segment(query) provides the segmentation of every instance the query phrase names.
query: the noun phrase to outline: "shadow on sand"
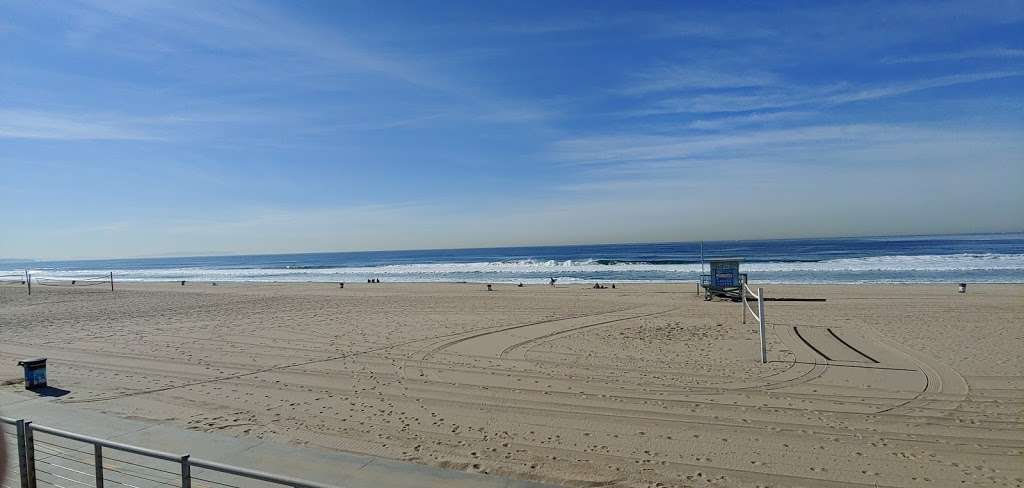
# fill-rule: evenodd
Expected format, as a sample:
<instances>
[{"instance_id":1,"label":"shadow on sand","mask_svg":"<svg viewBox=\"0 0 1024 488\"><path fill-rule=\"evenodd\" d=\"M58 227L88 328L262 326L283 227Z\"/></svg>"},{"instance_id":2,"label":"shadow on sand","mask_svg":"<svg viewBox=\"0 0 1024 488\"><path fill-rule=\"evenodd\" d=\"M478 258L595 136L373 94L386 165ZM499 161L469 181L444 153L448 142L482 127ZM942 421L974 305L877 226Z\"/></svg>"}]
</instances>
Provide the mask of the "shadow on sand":
<instances>
[{"instance_id":1,"label":"shadow on sand","mask_svg":"<svg viewBox=\"0 0 1024 488\"><path fill-rule=\"evenodd\" d=\"M38 396L49 397L60 397L66 395L71 391L63 389L50 386L44 386L42 387L33 388L29 391L35 392Z\"/></svg>"}]
</instances>

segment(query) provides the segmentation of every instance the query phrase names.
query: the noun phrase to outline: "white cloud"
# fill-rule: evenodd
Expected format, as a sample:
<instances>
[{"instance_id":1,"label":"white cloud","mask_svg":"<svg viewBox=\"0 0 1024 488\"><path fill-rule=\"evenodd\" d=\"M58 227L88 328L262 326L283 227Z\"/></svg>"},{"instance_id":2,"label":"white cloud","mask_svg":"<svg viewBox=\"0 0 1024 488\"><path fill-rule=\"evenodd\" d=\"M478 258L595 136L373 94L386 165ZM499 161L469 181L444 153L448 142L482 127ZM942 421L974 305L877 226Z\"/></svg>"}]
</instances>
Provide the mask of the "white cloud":
<instances>
[{"instance_id":1,"label":"white cloud","mask_svg":"<svg viewBox=\"0 0 1024 488\"><path fill-rule=\"evenodd\" d=\"M762 87L775 84L780 81L774 73L752 70L726 70L684 65L666 65L633 75L634 82L620 91L628 95L642 95L659 92L689 90Z\"/></svg>"},{"instance_id":2,"label":"white cloud","mask_svg":"<svg viewBox=\"0 0 1024 488\"><path fill-rule=\"evenodd\" d=\"M814 112L802 111L782 111L778 112L759 112L740 115L720 117L708 119L695 120L684 125L684 128L702 130L718 130L773 122L788 121L807 118L815 114Z\"/></svg>"},{"instance_id":3,"label":"white cloud","mask_svg":"<svg viewBox=\"0 0 1024 488\"><path fill-rule=\"evenodd\" d=\"M1020 58L1024 57L1024 49L999 48L991 48L970 50L951 52L945 52L921 55L883 58L882 62L888 64L911 63L921 63L945 61L959 61L971 59L986 59L990 58L995 59Z\"/></svg>"},{"instance_id":4,"label":"white cloud","mask_svg":"<svg viewBox=\"0 0 1024 488\"><path fill-rule=\"evenodd\" d=\"M713 136L701 135L675 136L622 135L587 137L560 141L555 147L555 158L574 164L606 164L631 163L639 161L688 158L715 151L720 154L730 151L754 148L761 152L767 147L772 146L830 142L834 144L863 142L866 138L875 140L896 137L892 126L864 124L860 125L828 125L722 134Z\"/></svg>"},{"instance_id":5,"label":"white cloud","mask_svg":"<svg viewBox=\"0 0 1024 488\"><path fill-rule=\"evenodd\" d=\"M725 167L743 161L785 164L799 162L830 167L840 163L852 154L860 154L863 164L877 164L907 160L922 161L923 153L944 160L966 156L972 151L983 150L987 153L998 153L1006 163L1024 160L1024 145L1014 130L918 127L884 124L854 124L850 125L822 125L770 130L753 130L708 135L660 136L623 134L569 139L558 142L553 149L554 158L569 164L598 168L637 168L653 177L710 164ZM867 151L873 151L871 157L866 157ZM888 154L882 149L893 149Z\"/></svg>"},{"instance_id":6,"label":"white cloud","mask_svg":"<svg viewBox=\"0 0 1024 488\"><path fill-rule=\"evenodd\" d=\"M494 27L494 31L516 34L536 35L541 34L551 34L603 29L628 23L631 19L610 17L595 13L580 13L571 17L553 17L536 19L520 23L499 25Z\"/></svg>"},{"instance_id":7,"label":"white cloud","mask_svg":"<svg viewBox=\"0 0 1024 488\"><path fill-rule=\"evenodd\" d=\"M901 83L892 83L880 86L865 86L837 85L811 88L798 86L778 87L757 91L753 93L704 94L686 97L674 97L656 102L652 107L635 111L629 114L638 116L679 113L699 113L738 112L795 107L833 106L860 101L880 99L925 90L989 80L1024 76L1024 71L996 71L990 72L959 74L944 76Z\"/></svg>"},{"instance_id":8,"label":"white cloud","mask_svg":"<svg viewBox=\"0 0 1024 488\"><path fill-rule=\"evenodd\" d=\"M869 100L900 95L923 90L996 79L1024 76L1024 71L998 71L992 72L961 74L951 75L874 88L870 88L835 94L824 99L824 103L834 105L864 100Z\"/></svg>"},{"instance_id":9,"label":"white cloud","mask_svg":"<svg viewBox=\"0 0 1024 488\"><path fill-rule=\"evenodd\" d=\"M87 0L88 10L77 16L79 25L66 35L70 42L78 46L104 45L105 35L112 31L128 41L109 46L118 53L140 49L158 55L196 45L219 51L258 53L265 58L299 56L305 60L325 64L335 71L377 74L426 88L448 89L447 83L408 59L358 46L334 32L309 23L300 23L269 7L247 2L195 2L187 5L156 2L130 2L99 0Z\"/></svg>"},{"instance_id":10,"label":"white cloud","mask_svg":"<svg viewBox=\"0 0 1024 488\"><path fill-rule=\"evenodd\" d=\"M118 117L106 115L66 113L26 110L0 109L0 138L21 139L82 140L150 140L161 139L156 135L145 131Z\"/></svg>"}]
</instances>

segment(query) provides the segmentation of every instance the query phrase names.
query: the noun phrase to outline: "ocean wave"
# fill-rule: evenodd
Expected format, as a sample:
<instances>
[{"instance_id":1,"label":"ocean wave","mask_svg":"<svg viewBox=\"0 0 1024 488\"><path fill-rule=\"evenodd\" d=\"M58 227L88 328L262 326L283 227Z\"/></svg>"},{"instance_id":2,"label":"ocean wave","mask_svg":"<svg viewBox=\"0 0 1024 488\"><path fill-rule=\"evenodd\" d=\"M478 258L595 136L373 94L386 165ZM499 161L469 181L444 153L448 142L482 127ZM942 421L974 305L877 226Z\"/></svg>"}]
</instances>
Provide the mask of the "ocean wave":
<instances>
[{"instance_id":1,"label":"ocean wave","mask_svg":"<svg viewBox=\"0 0 1024 488\"><path fill-rule=\"evenodd\" d=\"M165 269L107 269L77 270L43 269L31 270L33 276L44 278L81 278L114 272L115 279L125 281L161 281L184 280L209 281L349 281L356 282L375 277L399 281L508 281L543 282L552 276L564 281L603 279L615 279L619 281L665 281L694 279L701 268L700 263L633 262L595 258L578 260L546 260L524 259L488 262L396 264L374 266L328 267L323 266L250 268L185 267ZM784 261L746 262L741 267L741 271L751 274L751 279L762 277L779 281L827 282L836 280L835 275L848 274L847 280L861 280L864 273L875 273L870 282L902 281L905 274L920 273L995 272L1018 281L1024 279L1024 254L951 254L947 255L882 256L812 261ZM927 280L926 276L914 280ZM0 274L9 273L0 269Z\"/></svg>"}]
</instances>

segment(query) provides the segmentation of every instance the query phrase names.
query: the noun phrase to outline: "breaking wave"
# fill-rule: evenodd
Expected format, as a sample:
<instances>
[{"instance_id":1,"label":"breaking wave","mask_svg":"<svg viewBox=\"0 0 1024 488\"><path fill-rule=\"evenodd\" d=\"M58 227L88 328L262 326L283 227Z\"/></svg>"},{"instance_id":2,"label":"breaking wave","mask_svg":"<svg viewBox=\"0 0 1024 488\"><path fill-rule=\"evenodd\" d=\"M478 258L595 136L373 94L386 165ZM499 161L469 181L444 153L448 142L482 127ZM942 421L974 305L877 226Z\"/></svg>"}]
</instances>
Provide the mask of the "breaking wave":
<instances>
[{"instance_id":1,"label":"breaking wave","mask_svg":"<svg viewBox=\"0 0 1024 488\"><path fill-rule=\"evenodd\" d=\"M700 262L663 260L645 261L627 261L607 259L561 260L520 259L507 261L475 262L410 263L352 267L288 266L256 268L218 267L190 267L112 270L119 281L170 281L175 280L323 282L349 281L356 282L372 278L406 282L472 281L540 283L553 276L563 282L602 280L654 282L693 280L700 269ZM781 282L837 282L948 281L966 273L972 276L988 276L980 281L1005 281L1024 282L1024 254L983 254L968 254L857 257L815 261L786 261L744 262L741 270L751 274L751 279ZM72 271L56 269L36 269L31 272L38 277L76 277L107 273L110 269L85 269Z\"/></svg>"}]
</instances>

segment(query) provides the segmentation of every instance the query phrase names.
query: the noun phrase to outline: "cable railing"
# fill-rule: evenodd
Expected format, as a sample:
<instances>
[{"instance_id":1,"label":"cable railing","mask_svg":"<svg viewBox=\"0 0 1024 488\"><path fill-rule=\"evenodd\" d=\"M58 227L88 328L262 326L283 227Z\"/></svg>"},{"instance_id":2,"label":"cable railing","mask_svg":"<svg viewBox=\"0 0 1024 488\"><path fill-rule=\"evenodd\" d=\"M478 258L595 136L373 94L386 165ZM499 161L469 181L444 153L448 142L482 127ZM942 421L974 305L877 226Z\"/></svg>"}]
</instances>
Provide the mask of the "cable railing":
<instances>
[{"instance_id":1,"label":"cable railing","mask_svg":"<svg viewBox=\"0 0 1024 488\"><path fill-rule=\"evenodd\" d=\"M767 363L767 356L766 341L764 295L763 288L758 287L756 293L751 289L747 283L743 283L741 291L743 309L742 314L742 323L746 324L746 319L748 311L757 321L759 327L760 349L760 357L762 365ZM757 307L757 313L752 309L750 305L751 300L748 299L748 294L756 299Z\"/></svg>"},{"instance_id":2,"label":"cable railing","mask_svg":"<svg viewBox=\"0 0 1024 488\"><path fill-rule=\"evenodd\" d=\"M5 439L8 448L15 447L17 460L9 469L16 467L17 473L9 472L1 488L16 488L12 484L17 480L22 488L36 488L46 486L69 488L83 486L99 488L141 488L158 487L191 488L194 480L198 486L213 486L229 488L252 486L252 480L275 486L285 486L297 488L335 488L328 485L192 457L188 454L175 454L98 438L34 423L25 420L0 417L0 426L6 434ZM232 484L230 480L246 479L250 483ZM136 455L135 461L128 458Z\"/></svg>"}]
</instances>

